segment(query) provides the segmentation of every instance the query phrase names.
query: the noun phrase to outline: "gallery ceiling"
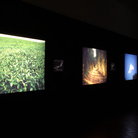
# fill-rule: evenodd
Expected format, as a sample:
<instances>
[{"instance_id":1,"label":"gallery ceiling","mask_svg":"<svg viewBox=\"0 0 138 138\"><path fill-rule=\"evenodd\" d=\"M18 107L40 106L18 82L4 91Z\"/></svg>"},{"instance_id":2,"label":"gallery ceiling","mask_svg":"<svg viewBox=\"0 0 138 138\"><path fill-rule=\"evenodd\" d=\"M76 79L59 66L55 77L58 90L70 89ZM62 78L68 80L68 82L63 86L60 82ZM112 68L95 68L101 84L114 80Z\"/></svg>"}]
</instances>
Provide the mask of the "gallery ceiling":
<instances>
[{"instance_id":1,"label":"gallery ceiling","mask_svg":"<svg viewBox=\"0 0 138 138\"><path fill-rule=\"evenodd\" d=\"M65 0L67 1L63 0L57 0L59 1L55 0L20 0L34 5L36 5L40 7L46 8L46 9L49 7L47 6L52 4L53 7L58 6L56 7L60 7L62 2L63 4L67 5L66 4L70 5L68 6L72 5L76 5L76 9L77 9L77 5L80 5L84 3L84 2L88 4L86 5L93 4L91 3L95 0ZM138 14L138 0L111 0L114 2L120 3L122 5L128 8L134 12ZM105 2L107 1L109 0L105 0Z\"/></svg>"},{"instance_id":2,"label":"gallery ceiling","mask_svg":"<svg viewBox=\"0 0 138 138\"><path fill-rule=\"evenodd\" d=\"M137 14L138 14L138 0L115 0L118 2L127 7Z\"/></svg>"},{"instance_id":3,"label":"gallery ceiling","mask_svg":"<svg viewBox=\"0 0 138 138\"><path fill-rule=\"evenodd\" d=\"M55 12L72 18L88 23L94 25L113 31L121 34L136 38L138 39L138 26L137 28L138 20L138 0L19 0L39 7L47 9L47 10Z\"/></svg>"}]
</instances>

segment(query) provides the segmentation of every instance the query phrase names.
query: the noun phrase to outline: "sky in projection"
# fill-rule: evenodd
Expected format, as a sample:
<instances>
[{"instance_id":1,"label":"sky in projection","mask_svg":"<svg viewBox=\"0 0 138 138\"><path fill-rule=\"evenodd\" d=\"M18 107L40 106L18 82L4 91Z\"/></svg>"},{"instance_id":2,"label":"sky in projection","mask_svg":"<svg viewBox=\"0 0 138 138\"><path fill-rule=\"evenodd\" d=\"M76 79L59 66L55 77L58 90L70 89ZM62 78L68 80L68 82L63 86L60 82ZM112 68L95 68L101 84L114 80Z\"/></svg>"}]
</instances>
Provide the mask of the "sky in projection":
<instances>
[{"instance_id":1,"label":"sky in projection","mask_svg":"<svg viewBox=\"0 0 138 138\"><path fill-rule=\"evenodd\" d=\"M136 73L137 75L137 56L132 54L125 54L125 80L133 80L133 77Z\"/></svg>"}]
</instances>

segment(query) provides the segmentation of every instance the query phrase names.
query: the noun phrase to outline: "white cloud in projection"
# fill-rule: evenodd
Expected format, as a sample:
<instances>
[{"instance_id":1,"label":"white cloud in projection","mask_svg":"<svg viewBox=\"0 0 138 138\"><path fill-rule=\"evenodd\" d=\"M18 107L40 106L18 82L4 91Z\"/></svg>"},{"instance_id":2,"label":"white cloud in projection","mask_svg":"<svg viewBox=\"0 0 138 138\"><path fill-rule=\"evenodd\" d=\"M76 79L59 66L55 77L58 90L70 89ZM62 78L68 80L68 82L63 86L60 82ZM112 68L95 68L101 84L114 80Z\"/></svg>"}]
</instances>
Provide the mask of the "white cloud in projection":
<instances>
[{"instance_id":1,"label":"white cloud in projection","mask_svg":"<svg viewBox=\"0 0 138 138\"><path fill-rule=\"evenodd\" d=\"M128 73L129 73L133 72L131 71L134 70L134 66L131 64L130 64Z\"/></svg>"}]
</instances>

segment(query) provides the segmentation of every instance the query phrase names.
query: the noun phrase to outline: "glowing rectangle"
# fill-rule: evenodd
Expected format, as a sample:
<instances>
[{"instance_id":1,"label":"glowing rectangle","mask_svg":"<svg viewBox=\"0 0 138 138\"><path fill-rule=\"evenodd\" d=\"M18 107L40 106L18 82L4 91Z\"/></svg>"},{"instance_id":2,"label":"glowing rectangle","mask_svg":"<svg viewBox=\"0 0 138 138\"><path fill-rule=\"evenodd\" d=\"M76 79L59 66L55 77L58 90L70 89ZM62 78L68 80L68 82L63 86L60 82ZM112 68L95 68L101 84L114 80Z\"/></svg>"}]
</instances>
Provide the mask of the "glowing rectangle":
<instances>
[{"instance_id":1,"label":"glowing rectangle","mask_svg":"<svg viewBox=\"0 0 138 138\"><path fill-rule=\"evenodd\" d=\"M125 80L132 80L137 79L137 55L129 54L125 54L124 57L125 55L125 59L124 63L125 61L124 68L124 76Z\"/></svg>"},{"instance_id":2,"label":"glowing rectangle","mask_svg":"<svg viewBox=\"0 0 138 138\"><path fill-rule=\"evenodd\" d=\"M10 35L4 34L0 34L0 94L14 93L19 92L24 92L31 91L44 90L45 88L45 40L34 39L30 38L23 37Z\"/></svg>"},{"instance_id":3,"label":"glowing rectangle","mask_svg":"<svg viewBox=\"0 0 138 138\"><path fill-rule=\"evenodd\" d=\"M83 48L83 55L82 72L82 85L87 85L96 84L105 83L107 80L107 52L105 50L101 50L93 48Z\"/></svg>"}]
</instances>

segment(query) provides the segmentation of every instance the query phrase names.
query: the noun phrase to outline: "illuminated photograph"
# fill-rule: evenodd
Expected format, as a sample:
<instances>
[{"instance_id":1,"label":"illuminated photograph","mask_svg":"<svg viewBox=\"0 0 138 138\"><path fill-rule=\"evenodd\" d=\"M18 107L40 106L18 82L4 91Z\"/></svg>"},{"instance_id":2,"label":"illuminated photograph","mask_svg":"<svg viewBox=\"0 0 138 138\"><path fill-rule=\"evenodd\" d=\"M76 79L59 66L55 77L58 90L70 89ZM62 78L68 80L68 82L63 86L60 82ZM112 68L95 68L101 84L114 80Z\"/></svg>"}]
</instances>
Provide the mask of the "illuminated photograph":
<instances>
[{"instance_id":1,"label":"illuminated photograph","mask_svg":"<svg viewBox=\"0 0 138 138\"><path fill-rule=\"evenodd\" d=\"M125 80L132 80L137 79L137 55L129 54L125 54L125 66L124 71L125 69L124 74Z\"/></svg>"},{"instance_id":2,"label":"illuminated photograph","mask_svg":"<svg viewBox=\"0 0 138 138\"><path fill-rule=\"evenodd\" d=\"M14 93L19 92L23 92L40 90L44 90L45 88L45 41L43 40L34 39L16 36L3 34L0 34L0 94Z\"/></svg>"},{"instance_id":3,"label":"illuminated photograph","mask_svg":"<svg viewBox=\"0 0 138 138\"><path fill-rule=\"evenodd\" d=\"M83 55L82 72L82 85L88 85L104 83L107 81L107 52L105 50L101 50L93 48L83 48Z\"/></svg>"}]
</instances>

